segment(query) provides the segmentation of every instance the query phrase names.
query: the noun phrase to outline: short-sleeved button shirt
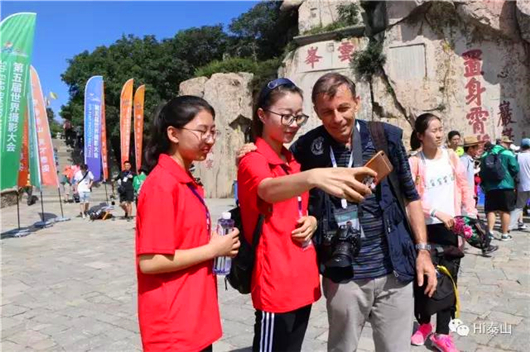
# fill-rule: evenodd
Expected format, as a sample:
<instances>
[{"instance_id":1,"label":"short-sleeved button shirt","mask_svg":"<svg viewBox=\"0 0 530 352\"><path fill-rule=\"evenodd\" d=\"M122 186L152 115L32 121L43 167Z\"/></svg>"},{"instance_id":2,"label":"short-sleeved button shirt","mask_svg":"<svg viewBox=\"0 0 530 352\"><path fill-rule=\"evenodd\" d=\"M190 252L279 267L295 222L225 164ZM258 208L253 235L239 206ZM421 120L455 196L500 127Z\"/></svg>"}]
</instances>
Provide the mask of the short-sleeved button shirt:
<instances>
[{"instance_id":1,"label":"short-sleeved button shirt","mask_svg":"<svg viewBox=\"0 0 530 352\"><path fill-rule=\"evenodd\" d=\"M297 221L300 217L298 197L272 204L267 203L258 197L258 186L265 179L283 176L300 172L300 166L294 159L291 153L284 148L282 152L288 162L283 161L264 140L258 138L256 142L257 151L248 154L241 160L238 171L238 195L241 209L244 233L246 240L252 243L252 235L258 219L259 214L264 214L265 218L258 247L252 281L252 299L255 308L266 312L282 313L291 311L313 303L320 298L320 284L315 247L311 244L305 248L300 244L292 239L291 233L297 226ZM308 191L302 195L302 214L307 215Z\"/></svg>"},{"instance_id":2,"label":"short-sleeved button shirt","mask_svg":"<svg viewBox=\"0 0 530 352\"><path fill-rule=\"evenodd\" d=\"M217 296L216 279L212 269L213 261L207 261L176 272L160 274L142 274L137 263L140 255L149 254L173 255L177 249L183 250L199 247L208 243L210 238L207 228L207 214L205 206L189 187L193 187L202 196L204 191L183 168L167 155L161 154L157 165L147 178L143 185L139 200L136 229L136 246L138 293L138 313L143 347L145 351L199 351L209 346L222 336Z\"/></svg>"}]
</instances>

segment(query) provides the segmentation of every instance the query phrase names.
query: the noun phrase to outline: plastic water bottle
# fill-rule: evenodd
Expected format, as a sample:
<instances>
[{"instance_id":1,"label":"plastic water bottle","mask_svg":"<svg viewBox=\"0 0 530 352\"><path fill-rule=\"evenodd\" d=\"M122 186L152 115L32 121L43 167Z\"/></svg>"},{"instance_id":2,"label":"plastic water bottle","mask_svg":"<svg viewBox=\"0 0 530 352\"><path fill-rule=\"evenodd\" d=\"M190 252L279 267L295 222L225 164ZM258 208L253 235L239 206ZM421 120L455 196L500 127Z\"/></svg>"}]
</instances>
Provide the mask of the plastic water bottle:
<instances>
[{"instance_id":1,"label":"plastic water bottle","mask_svg":"<svg viewBox=\"0 0 530 352\"><path fill-rule=\"evenodd\" d=\"M231 219L231 212L223 212L221 217L218 221L217 228L216 230L218 234L223 236L229 234L233 230L234 226L234 220ZM215 258L213 270L215 274L220 275L225 275L229 274L231 266L231 258L226 256L222 256L224 257L219 257Z\"/></svg>"}]
</instances>

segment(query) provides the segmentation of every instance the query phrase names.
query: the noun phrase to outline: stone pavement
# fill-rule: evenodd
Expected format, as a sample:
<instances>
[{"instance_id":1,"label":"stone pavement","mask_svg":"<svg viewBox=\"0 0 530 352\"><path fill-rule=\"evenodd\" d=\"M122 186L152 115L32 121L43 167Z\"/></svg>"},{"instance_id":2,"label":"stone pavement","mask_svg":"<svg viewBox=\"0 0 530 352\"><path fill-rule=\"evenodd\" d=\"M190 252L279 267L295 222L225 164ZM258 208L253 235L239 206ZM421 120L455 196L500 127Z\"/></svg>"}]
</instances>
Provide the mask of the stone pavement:
<instances>
[{"instance_id":1,"label":"stone pavement","mask_svg":"<svg viewBox=\"0 0 530 352\"><path fill-rule=\"evenodd\" d=\"M132 351L141 350L136 317L136 295L134 249L134 223L119 219L91 222L77 217L68 222L56 223L51 227L34 232L24 238L4 238L0 240L2 272L1 315L1 351ZM514 232L514 242L495 242L501 246L493 258L484 258L474 249L469 249L463 261L459 282L462 306L462 320L470 329L470 335L456 338L460 351L530 351L530 291L529 232ZM224 280L219 280L219 297L224 330L224 338L213 346L215 351L248 351L252 341L254 312L248 296L240 295L230 288L225 292ZM324 301L322 298L314 307L303 347L303 351L325 351L328 325ZM30 207L21 202L22 226L28 226L39 220L40 203ZM16 207L2 209L2 233L16 226ZM60 214L55 190L45 190L45 213ZM234 204L231 200L215 200L208 200L214 219ZM370 328L368 324L364 330L358 352L374 351ZM74 217L78 210L77 204L64 205L66 215ZM95 191L93 203L104 201L105 195L102 187ZM413 352L430 350L430 347L413 347ZM114 214L121 216L121 210L115 210Z\"/></svg>"}]
</instances>

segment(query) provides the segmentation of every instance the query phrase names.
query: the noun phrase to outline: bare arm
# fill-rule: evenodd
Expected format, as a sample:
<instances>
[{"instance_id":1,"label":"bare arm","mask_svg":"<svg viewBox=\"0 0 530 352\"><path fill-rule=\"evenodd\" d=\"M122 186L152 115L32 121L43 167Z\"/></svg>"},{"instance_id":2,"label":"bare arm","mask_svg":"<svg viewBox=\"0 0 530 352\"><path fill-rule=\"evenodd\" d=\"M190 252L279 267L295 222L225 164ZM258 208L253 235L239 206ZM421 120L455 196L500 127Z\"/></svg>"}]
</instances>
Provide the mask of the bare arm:
<instances>
[{"instance_id":1,"label":"bare arm","mask_svg":"<svg viewBox=\"0 0 530 352\"><path fill-rule=\"evenodd\" d=\"M319 188L331 195L351 201L356 202L360 202L364 200L363 195L371 194L370 188L355 179L355 175L361 174L375 177L376 173L372 170L364 167L358 168L319 168L281 177L269 178L264 179L258 186L258 196L266 202L271 204L283 201L297 196L315 187Z\"/></svg>"},{"instance_id":2,"label":"bare arm","mask_svg":"<svg viewBox=\"0 0 530 352\"><path fill-rule=\"evenodd\" d=\"M280 177L264 179L258 186L258 196L266 202L271 204L287 200L302 194L308 191L316 186L313 175L315 170L310 170L308 171L302 172L295 174Z\"/></svg>"},{"instance_id":3,"label":"bare arm","mask_svg":"<svg viewBox=\"0 0 530 352\"><path fill-rule=\"evenodd\" d=\"M181 250L176 250L173 255L155 254L148 254L140 255L139 262L139 266L142 273L147 274L157 274L180 271L203 262L211 260L219 256L234 256L237 254L240 244L238 237L239 231L235 228L230 234L223 236L214 233L209 243L199 247Z\"/></svg>"},{"instance_id":4,"label":"bare arm","mask_svg":"<svg viewBox=\"0 0 530 352\"><path fill-rule=\"evenodd\" d=\"M179 271L200 263L213 259L214 255L213 251L210 245L205 245L200 247L184 250L176 250L174 255L164 255L160 254L146 255L141 255L139 262L140 270L145 274L158 274Z\"/></svg>"}]
</instances>

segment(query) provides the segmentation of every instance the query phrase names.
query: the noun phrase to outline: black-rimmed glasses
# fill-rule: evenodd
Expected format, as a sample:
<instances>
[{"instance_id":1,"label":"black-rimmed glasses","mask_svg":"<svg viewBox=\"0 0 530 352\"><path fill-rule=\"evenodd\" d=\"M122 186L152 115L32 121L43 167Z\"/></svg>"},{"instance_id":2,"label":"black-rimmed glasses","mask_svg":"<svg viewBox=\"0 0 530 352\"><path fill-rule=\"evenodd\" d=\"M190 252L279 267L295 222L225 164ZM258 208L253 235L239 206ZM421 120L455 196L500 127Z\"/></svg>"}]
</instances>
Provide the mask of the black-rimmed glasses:
<instances>
[{"instance_id":1,"label":"black-rimmed glasses","mask_svg":"<svg viewBox=\"0 0 530 352\"><path fill-rule=\"evenodd\" d=\"M279 113L269 110L264 110L266 111L273 114L277 115L281 117L281 124L285 126L291 126L293 122L297 122L296 123L298 127L302 127L307 121L309 117L308 115L302 113L297 115L291 114L283 114Z\"/></svg>"}]
</instances>

